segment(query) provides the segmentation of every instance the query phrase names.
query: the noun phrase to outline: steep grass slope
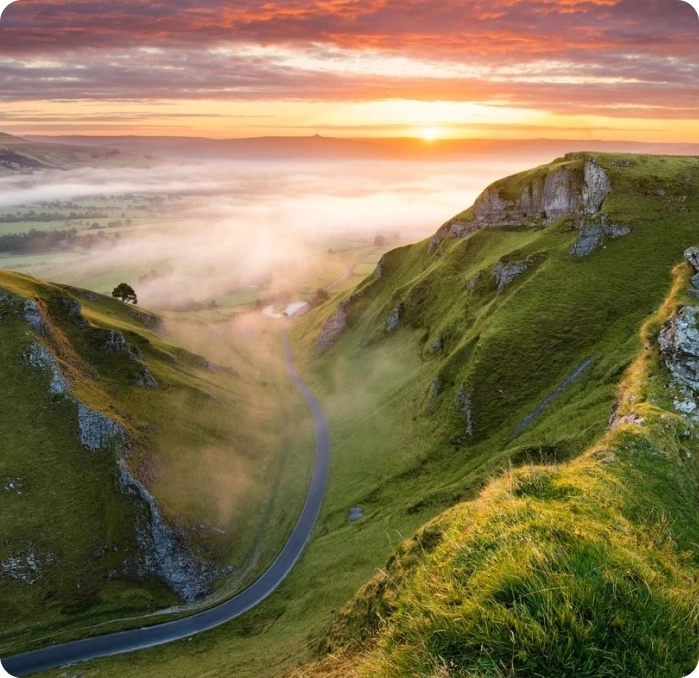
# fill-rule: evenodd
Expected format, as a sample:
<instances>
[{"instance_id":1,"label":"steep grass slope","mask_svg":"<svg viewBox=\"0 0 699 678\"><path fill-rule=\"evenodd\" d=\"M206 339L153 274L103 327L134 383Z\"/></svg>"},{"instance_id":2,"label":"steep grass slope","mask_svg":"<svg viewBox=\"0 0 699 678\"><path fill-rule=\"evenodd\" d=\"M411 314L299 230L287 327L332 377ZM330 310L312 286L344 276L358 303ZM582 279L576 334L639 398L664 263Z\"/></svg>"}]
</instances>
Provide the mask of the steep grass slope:
<instances>
[{"instance_id":1,"label":"steep grass slope","mask_svg":"<svg viewBox=\"0 0 699 678\"><path fill-rule=\"evenodd\" d=\"M675 410L657 354L655 335L688 284L688 268L672 274L687 248L699 242L699 159L580 153L493 184L470 209L447 222L432 239L388 253L369 280L297 321L292 332L305 360L303 372L327 410L332 442L331 478L315 538L287 582L252 615L186 643L81 666L83 677L116 674L141 678L209 676L315 676L685 675L698 648L692 592L696 590L697 484L692 439L681 438L688 425ZM382 572L343 609L350 597L378 571ZM350 509L362 508L362 518L348 523ZM607 434L611 414L619 427Z\"/></svg>"},{"instance_id":2,"label":"steep grass slope","mask_svg":"<svg viewBox=\"0 0 699 678\"><path fill-rule=\"evenodd\" d=\"M130 617L200 597L221 583L235 589L272 556L294 522L283 520L273 538L263 535L268 521L286 507L275 507L275 490L285 494L280 462L286 452L285 393L276 376L280 369L272 354L266 366L243 360L243 354L229 355L228 362L243 364L241 371L215 364L164 339L161 320L145 311L87 291L53 285L19 274L0 271L0 367L3 377L0 416L0 477L3 508L0 521L0 590L3 600L0 636L5 653L26 641L79 627L85 630L101 622Z\"/></svg>"},{"instance_id":3,"label":"steep grass slope","mask_svg":"<svg viewBox=\"0 0 699 678\"><path fill-rule=\"evenodd\" d=\"M686 247L699 241L698 215L699 160L575 154L551 165L502 181L487 190L473 208L447 223L432 240L388 256L380 276L345 305L347 329L331 351L356 351L392 340L391 334L419 331L419 358L434 376L431 387L415 398L416 425L433 435L432 465L464 468L464 483L499 460L521 466L489 484L476 500L458 506L429 523L391 557L387 565L339 616L324 642L334 656L298 675L417 676L685 676L699 660L698 576L699 479L692 389L667 372L658 348L659 329L680 306L697 300L688 263L677 269L673 291L671 271ZM590 166L603 186L597 205L588 207Z\"/></svg>"}]
</instances>

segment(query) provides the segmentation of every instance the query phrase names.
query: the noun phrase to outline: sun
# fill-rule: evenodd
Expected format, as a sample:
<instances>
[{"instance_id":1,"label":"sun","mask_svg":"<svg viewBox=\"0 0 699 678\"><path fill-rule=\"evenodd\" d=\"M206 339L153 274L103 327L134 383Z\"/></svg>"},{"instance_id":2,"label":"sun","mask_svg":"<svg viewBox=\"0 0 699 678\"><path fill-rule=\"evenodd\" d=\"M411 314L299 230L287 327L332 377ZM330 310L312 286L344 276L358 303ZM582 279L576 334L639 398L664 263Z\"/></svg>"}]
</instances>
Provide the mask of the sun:
<instances>
[{"instance_id":1,"label":"sun","mask_svg":"<svg viewBox=\"0 0 699 678\"><path fill-rule=\"evenodd\" d=\"M417 135L423 140L427 142L431 142L436 140L440 137L439 132L436 128L432 127L424 127L417 130Z\"/></svg>"}]
</instances>

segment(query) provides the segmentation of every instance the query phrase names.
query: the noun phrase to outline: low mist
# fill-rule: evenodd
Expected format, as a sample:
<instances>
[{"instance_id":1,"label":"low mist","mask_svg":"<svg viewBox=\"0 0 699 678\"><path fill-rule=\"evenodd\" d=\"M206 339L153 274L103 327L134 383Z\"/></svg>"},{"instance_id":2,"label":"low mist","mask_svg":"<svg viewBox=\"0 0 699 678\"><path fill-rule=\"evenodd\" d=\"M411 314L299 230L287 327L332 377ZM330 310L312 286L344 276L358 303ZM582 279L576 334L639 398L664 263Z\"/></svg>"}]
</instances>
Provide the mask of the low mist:
<instances>
[{"instance_id":1,"label":"low mist","mask_svg":"<svg viewBox=\"0 0 699 678\"><path fill-rule=\"evenodd\" d=\"M83 201L104 196L115 201L130 195L163 196L163 213L149 219L125 207L125 212L134 219L134 227L123 232L106 248L62 256L61 264L47 268L19 269L58 281L95 287L96 291L110 293L91 281L110 270L137 288L139 303L156 308L176 307L178 300L201 302L217 298L239 288L259 286L261 280L272 289L293 289L304 285L324 265L319 256L350 241L370 241L382 234L393 247L430 236L443 222L472 204L476 197L491 181L541 162L542 158L461 162L324 161L218 162L161 165L149 168L107 168L38 173L0 178L0 207L38 206L49 201ZM12 224L2 224L2 233L12 232Z\"/></svg>"}]
</instances>

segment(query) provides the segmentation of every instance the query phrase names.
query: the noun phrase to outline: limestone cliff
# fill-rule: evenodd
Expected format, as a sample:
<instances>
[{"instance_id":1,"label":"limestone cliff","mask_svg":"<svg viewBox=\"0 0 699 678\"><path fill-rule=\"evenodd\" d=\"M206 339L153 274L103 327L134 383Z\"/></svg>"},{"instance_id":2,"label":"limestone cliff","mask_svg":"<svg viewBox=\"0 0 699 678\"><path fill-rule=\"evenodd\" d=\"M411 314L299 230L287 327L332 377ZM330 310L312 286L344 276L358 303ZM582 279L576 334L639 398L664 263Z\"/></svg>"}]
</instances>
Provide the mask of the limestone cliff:
<instances>
[{"instance_id":1,"label":"limestone cliff","mask_svg":"<svg viewBox=\"0 0 699 678\"><path fill-rule=\"evenodd\" d=\"M600 212L607 197L612 191L612 186L607 172L594 157L583 154L569 154L561 161L496 182L488 187L477 199L470 210L444 224L434 236L429 249L434 252L447 237L464 237L484 227L529 227L551 224L561 219L570 217L581 234L582 245L574 247L571 253L577 256L587 255L607 237L618 237L629 232L626 226L609 224Z\"/></svg>"}]
</instances>

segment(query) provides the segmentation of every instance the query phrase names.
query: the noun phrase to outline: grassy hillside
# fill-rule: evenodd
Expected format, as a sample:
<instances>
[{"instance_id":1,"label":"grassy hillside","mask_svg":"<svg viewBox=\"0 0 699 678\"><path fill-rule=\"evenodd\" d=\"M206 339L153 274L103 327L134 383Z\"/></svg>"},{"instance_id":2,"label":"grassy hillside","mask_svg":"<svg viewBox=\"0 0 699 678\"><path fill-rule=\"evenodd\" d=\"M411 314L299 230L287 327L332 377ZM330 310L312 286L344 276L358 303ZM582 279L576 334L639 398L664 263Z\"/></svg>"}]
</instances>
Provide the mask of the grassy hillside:
<instances>
[{"instance_id":1,"label":"grassy hillside","mask_svg":"<svg viewBox=\"0 0 699 678\"><path fill-rule=\"evenodd\" d=\"M166 584L154 552L150 508L132 482L125 482L122 467L156 499L161 518L173 532L176 544L207 582L230 594L273 558L292 526L294 513L303 500L312 450L300 452L304 421L295 414L300 404L283 374L279 342L274 329L237 325L190 327L183 333L174 319L166 323L146 311L83 290L53 285L17 273L0 272L0 366L4 382L0 415L0 479L4 505L0 522L0 591L4 602L0 620L0 643L5 654L31 640L75 629L87 630L109 620L129 619L182 602L183 593ZM168 335L207 354L210 360L176 345ZM217 356L202 347L217 332Z\"/></svg>"},{"instance_id":2,"label":"grassy hillside","mask_svg":"<svg viewBox=\"0 0 699 678\"><path fill-rule=\"evenodd\" d=\"M546 166L497 182L473 207L443 225L435 238L386 254L373 277L300 320L293 329L298 348L305 356L304 373L328 412L333 448L332 474L319 527L302 561L278 593L248 617L183 644L84 665L85 678L111 673L142 678L191 675L235 676L389 676L686 675L699 657L695 601L699 504L693 437L683 438L687 424L677 417L655 346L659 326L683 298L689 268L674 271L687 247L698 244L699 159L575 153ZM645 419L607 431L611 412ZM348 523L348 511L361 507L363 518ZM372 581L345 606L360 585Z\"/></svg>"},{"instance_id":3,"label":"grassy hillside","mask_svg":"<svg viewBox=\"0 0 699 678\"><path fill-rule=\"evenodd\" d=\"M104 146L94 147L39 141L33 141L20 137L0 133L0 176L16 172L31 172L43 169L67 169L79 167L103 167L148 166L153 160L131 152Z\"/></svg>"}]
</instances>

